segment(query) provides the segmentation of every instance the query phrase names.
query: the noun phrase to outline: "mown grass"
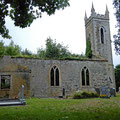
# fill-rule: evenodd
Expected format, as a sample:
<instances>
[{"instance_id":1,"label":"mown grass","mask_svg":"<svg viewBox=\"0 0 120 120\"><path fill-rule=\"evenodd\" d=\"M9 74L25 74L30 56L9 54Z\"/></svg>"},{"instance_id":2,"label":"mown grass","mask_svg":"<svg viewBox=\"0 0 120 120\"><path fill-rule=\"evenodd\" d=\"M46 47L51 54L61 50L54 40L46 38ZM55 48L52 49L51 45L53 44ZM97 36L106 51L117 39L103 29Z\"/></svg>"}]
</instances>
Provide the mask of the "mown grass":
<instances>
[{"instance_id":1,"label":"mown grass","mask_svg":"<svg viewBox=\"0 0 120 120\"><path fill-rule=\"evenodd\" d=\"M27 104L26 106L8 107L0 107L0 120L120 120L120 96L108 99L95 98L93 99L78 99L80 100L74 99L39 99L35 98L27 99L26 98Z\"/></svg>"}]
</instances>

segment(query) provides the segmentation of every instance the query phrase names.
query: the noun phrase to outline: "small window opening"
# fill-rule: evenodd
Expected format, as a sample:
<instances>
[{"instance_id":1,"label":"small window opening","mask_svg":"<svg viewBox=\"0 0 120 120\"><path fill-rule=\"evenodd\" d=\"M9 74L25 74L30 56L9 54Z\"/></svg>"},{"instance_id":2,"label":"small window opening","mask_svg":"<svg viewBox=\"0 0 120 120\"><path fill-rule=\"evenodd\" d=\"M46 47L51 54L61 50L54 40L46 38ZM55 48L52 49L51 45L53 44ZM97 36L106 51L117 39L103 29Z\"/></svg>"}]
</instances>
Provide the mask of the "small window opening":
<instances>
[{"instance_id":1,"label":"small window opening","mask_svg":"<svg viewBox=\"0 0 120 120\"><path fill-rule=\"evenodd\" d=\"M10 75L1 75L1 89L10 89Z\"/></svg>"}]
</instances>

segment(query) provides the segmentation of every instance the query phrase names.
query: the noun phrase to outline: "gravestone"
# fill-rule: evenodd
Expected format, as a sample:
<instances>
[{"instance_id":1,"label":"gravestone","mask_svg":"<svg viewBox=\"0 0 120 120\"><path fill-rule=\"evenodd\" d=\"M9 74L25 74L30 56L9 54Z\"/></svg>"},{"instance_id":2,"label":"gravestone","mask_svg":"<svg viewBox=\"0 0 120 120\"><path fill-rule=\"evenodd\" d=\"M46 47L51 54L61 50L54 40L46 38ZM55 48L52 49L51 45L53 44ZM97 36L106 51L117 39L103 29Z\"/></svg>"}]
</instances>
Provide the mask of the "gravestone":
<instances>
[{"instance_id":1,"label":"gravestone","mask_svg":"<svg viewBox=\"0 0 120 120\"><path fill-rule=\"evenodd\" d=\"M100 88L95 88L95 92L96 91L99 96L100 94Z\"/></svg>"},{"instance_id":2,"label":"gravestone","mask_svg":"<svg viewBox=\"0 0 120 120\"><path fill-rule=\"evenodd\" d=\"M65 88L63 88L63 97L65 97Z\"/></svg>"},{"instance_id":3,"label":"gravestone","mask_svg":"<svg viewBox=\"0 0 120 120\"><path fill-rule=\"evenodd\" d=\"M21 103L26 104L26 102L24 98L24 85L22 85L21 92L21 100L20 98Z\"/></svg>"},{"instance_id":4,"label":"gravestone","mask_svg":"<svg viewBox=\"0 0 120 120\"><path fill-rule=\"evenodd\" d=\"M116 95L115 88L110 88L110 95L111 97L115 97Z\"/></svg>"},{"instance_id":5,"label":"gravestone","mask_svg":"<svg viewBox=\"0 0 120 120\"><path fill-rule=\"evenodd\" d=\"M119 86L119 91L118 91L120 94L120 88Z\"/></svg>"},{"instance_id":6,"label":"gravestone","mask_svg":"<svg viewBox=\"0 0 120 120\"><path fill-rule=\"evenodd\" d=\"M100 97L105 98L110 98L110 88L107 86L102 86L100 89Z\"/></svg>"}]
</instances>

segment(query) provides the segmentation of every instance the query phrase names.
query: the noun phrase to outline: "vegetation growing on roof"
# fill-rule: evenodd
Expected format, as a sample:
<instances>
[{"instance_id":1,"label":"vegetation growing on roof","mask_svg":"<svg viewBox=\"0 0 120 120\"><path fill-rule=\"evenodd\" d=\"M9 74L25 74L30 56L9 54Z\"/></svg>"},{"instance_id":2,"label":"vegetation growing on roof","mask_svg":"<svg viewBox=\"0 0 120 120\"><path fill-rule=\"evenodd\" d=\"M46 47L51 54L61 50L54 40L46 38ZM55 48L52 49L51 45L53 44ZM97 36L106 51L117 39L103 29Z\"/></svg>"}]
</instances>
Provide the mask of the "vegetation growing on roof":
<instances>
[{"instance_id":1,"label":"vegetation growing on roof","mask_svg":"<svg viewBox=\"0 0 120 120\"><path fill-rule=\"evenodd\" d=\"M29 50L26 48L24 51L19 45L15 45L13 41L12 40L10 44L6 46L2 40L0 43L0 56L9 55L7 56L17 57L30 58L45 59L50 59L65 60L74 60L87 59L91 56L89 54L87 58L85 55L81 54L82 55L78 54L74 54L72 53L68 50L68 46L64 46L64 44L58 43L57 44L56 40L54 40L49 37L48 39L47 37L46 44L45 48L41 47L37 49L37 53L33 53ZM89 43L88 44L89 47L87 48L90 48ZM89 53L89 50L88 51Z\"/></svg>"}]
</instances>

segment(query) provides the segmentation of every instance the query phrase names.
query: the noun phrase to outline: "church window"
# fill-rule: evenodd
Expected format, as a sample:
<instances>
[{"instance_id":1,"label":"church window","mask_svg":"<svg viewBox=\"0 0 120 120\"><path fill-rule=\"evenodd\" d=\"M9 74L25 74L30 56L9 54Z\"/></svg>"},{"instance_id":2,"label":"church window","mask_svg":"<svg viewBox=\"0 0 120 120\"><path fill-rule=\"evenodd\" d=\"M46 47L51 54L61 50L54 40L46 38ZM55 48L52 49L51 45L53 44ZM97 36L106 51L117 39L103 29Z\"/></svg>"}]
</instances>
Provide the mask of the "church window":
<instances>
[{"instance_id":1,"label":"church window","mask_svg":"<svg viewBox=\"0 0 120 120\"><path fill-rule=\"evenodd\" d=\"M90 80L89 71L85 66L82 70L81 74L82 78L82 86L89 86L90 84Z\"/></svg>"},{"instance_id":2,"label":"church window","mask_svg":"<svg viewBox=\"0 0 120 120\"><path fill-rule=\"evenodd\" d=\"M89 85L89 72L87 68L86 73L86 85Z\"/></svg>"},{"instance_id":3,"label":"church window","mask_svg":"<svg viewBox=\"0 0 120 120\"><path fill-rule=\"evenodd\" d=\"M85 77L84 68L82 71L82 85L85 85Z\"/></svg>"},{"instance_id":4,"label":"church window","mask_svg":"<svg viewBox=\"0 0 120 120\"><path fill-rule=\"evenodd\" d=\"M11 77L10 75L1 75L0 77L1 77L0 81L1 85L0 88L3 89L10 89L10 85Z\"/></svg>"},{"instance_id":5,"label":"church window","mask_svg":"<svg viewBox=\"0 0 120 120\"><path fill-rule=\"evenodd\" d=\"M59 71L57 67L56 72L56 86L59 86Z\"/></svg>"},{"instance_id":6,"label":"church window","mask_svg":"<svg viewBox=\"0 0 120 120\"><path fill-rule=\"evenodd\" d=\"M102 44L104 44L104 29L102 27L100 30L100 39Z\"/></svg>"},{"instance_id":7,"label":"church window","mask_svg":"<svg viewBox=\"0 0 120 120\"><path fill-rule=\"evenodd\" d=\"M53 66L50 72L50 76L51 86L59 86L60 82L59 84L59 69L55 66Z\"/></svg>"},{"instance_id":8,"label":"church window","mask_svg":"<svg viewBox=\"0 0 120 120\"><path fill-rule=\"evenodd\" d=\"M52 67L50 75L51 77L51 86L54 86L54 69Z\"/></svg>"}]
</instances>

